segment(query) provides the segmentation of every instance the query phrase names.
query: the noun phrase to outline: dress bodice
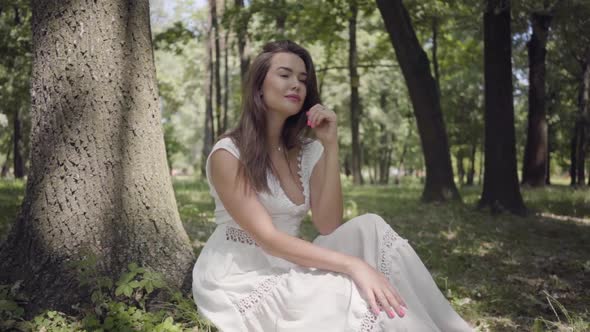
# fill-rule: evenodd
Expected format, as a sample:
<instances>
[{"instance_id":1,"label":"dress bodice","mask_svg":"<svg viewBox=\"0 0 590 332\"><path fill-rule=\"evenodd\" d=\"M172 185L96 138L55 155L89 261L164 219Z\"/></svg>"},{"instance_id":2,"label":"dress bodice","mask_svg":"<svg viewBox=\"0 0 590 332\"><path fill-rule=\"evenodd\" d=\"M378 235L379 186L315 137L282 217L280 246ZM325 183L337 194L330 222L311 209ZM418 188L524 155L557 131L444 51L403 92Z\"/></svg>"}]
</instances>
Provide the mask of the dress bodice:
<instances>
[{"instance_id":1,"label":"dress bodice","mask_svg":"<svg viewBox=\"0 0 590 332\"><path fill-rule=\"evenodd\" d=\"M301 221L310 208L310 187L309 182L313 168L321 156L323 149L322 144L317 140L308 140L303 145L298 157L299 170L298 171L298 176L303 188L303 192L305 199L303 204L297 205L288 197L281 186L280 182L272 172L267 172L267 179L270 192L261 192L257 193L258 199L268 212L277 228L292 235L297 234ZM240 154L239 150L230 137L225 137L217 142L213 147L207 159L206 168L207 178L211 195L215 201L215 222L218 224L229 224L235 227L239 227L236 223L223 205L211 181L209 160L212 153L219 149L225 149L238 159L240 159Z\"/></svg>"}]
</instances>

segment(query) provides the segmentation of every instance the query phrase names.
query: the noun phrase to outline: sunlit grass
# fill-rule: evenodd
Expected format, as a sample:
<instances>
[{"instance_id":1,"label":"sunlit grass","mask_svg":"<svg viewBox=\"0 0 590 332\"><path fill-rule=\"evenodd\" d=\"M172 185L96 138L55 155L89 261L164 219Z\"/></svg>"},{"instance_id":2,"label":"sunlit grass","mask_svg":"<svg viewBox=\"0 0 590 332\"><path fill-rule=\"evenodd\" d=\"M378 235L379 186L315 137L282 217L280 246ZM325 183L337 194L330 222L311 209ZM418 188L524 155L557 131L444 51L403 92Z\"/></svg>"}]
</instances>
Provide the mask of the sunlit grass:
<instances>
[{"instance_id":1,"label":"sunlit grass","mask_svg":"<svg viewBox=\"0 0 590 332\"><path fill-rule=\"evenodd\" d=\"M540 189L523 189L522 193L530 213L524 218L507 215L490 216L486 211L478 211L475 207L481 193L481 186L460 187L463 203L439 204L422 204L419 200L423 186L418 180L404 179L398 186L352 186L346 178L343 182L346 219L368 212L380 214L400 235L407 238L431 272L438 285L458 312L481 331L587 331L590 320L588 305L590 301L590 198L589 188L573 189L566 185L556 185ZM180 215L197 254L214 228L214 206L205 181L186 178L175 178L174 185ZM20 205L24 189L23 182L0 181L0 237L4 236ZM303 238L312 240L317 234L307 216L300 231Z\"/></svg>"}]
</instances>

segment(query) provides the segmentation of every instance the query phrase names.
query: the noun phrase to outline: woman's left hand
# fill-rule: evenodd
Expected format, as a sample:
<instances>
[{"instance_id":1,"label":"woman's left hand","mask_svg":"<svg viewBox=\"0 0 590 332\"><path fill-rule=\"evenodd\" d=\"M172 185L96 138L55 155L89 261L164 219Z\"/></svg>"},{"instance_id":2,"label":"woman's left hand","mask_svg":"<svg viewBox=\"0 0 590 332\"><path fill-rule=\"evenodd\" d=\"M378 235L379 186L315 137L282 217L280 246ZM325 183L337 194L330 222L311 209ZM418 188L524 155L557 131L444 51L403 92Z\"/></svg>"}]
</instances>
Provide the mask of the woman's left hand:
<instances>
[{"instance_id":1,"label":"woman's left hand","mask_svg":"<svg viewBox=\"0 0 590 332\"><path fill-rule=\"evenodd\" d=\"M306 114L308 119L307 124L309 126L313 129L317 138L321 141L324 146L338 143L337 142L337 117L334 111L327 108L320 104L315 104Z\"/></svg>"}]
</instances>

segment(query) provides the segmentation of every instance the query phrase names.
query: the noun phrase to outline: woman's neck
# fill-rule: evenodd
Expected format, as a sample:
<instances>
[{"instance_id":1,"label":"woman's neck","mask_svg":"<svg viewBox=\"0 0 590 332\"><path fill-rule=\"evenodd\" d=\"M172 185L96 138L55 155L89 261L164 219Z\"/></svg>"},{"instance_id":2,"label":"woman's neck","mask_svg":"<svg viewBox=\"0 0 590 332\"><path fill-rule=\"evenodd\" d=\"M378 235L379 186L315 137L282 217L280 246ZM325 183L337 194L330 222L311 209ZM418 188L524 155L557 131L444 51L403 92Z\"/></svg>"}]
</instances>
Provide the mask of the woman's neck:
<instances>
[{"instance_id":1,"label":"woman's neck","mask_svg":"<svg viewBox=\"0 0 590 332\"><path fill-rule=\"evenodd\" d=\"M275 116L274 117L270 111L267 115L267 141L270 147L275 148L282 147L283 143L281 137L283 127L286 119Z\"/></svg>"}]
</instances>

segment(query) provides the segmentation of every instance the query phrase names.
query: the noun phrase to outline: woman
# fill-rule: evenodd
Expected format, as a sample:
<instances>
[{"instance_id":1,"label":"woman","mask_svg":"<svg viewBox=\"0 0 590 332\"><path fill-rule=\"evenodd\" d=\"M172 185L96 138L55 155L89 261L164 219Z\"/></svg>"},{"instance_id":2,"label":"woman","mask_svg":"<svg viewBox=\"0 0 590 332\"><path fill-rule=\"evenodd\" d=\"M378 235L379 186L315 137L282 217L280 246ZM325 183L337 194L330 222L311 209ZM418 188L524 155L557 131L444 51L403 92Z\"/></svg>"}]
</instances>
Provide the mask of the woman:
<instances>
[{"instance_id":1,"label":"woman","mask_svg":"<svg viewBox=\"0 0 590 332\"><path fill-rule=\"evenodd\" d=\"M293 42L281 41L267 44L252 63L243 91L243 111L238 126L215 144L207 160L206 168L211 194L216 201L215 220L218 225L200 254L193 271L193 295L200 312L223 331L471 331L470 327L458 316L437 288L430 275L407 241L398 236L382 218L373 214L362 215L342 224L343 211L338 156L337 121L335 113L320 104L313 63L307 51ZM313 223L321 235L311 243L296 237L302 219L311 208ZM312 131L317 140L306 138Z\"/></svg>"}]
</instances>

